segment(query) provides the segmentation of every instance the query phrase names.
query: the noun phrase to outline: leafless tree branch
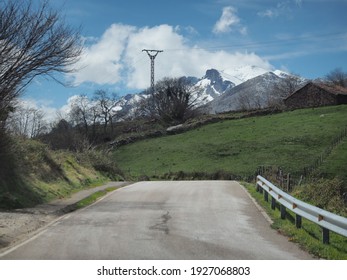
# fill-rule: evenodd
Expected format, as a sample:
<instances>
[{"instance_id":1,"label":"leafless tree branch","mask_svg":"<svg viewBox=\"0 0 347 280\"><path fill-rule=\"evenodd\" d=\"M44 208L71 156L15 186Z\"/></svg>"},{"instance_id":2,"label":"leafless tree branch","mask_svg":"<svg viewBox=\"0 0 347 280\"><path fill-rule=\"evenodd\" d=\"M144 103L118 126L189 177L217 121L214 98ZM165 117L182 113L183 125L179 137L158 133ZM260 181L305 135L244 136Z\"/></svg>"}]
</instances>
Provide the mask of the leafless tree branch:
<instances>
[{"instance_id":1,"label":"leafless tree branch","mask_svg":"<svg viewBox=\"0 0 347 280\"><path fill-rule=\"evenodd\" d=\"M13 103L33 79L38 76L51 76L55 73L67 73L73 70L72 66L76 63L80 56L82 48L79 31L68 27L64 22L59 13L50 9L47 1L43 2L38 8L34 7L31 1L18 1L10 0L0 2L0 123L5 122L9 112L13 109Z\"/></svg>"}]
</instances>

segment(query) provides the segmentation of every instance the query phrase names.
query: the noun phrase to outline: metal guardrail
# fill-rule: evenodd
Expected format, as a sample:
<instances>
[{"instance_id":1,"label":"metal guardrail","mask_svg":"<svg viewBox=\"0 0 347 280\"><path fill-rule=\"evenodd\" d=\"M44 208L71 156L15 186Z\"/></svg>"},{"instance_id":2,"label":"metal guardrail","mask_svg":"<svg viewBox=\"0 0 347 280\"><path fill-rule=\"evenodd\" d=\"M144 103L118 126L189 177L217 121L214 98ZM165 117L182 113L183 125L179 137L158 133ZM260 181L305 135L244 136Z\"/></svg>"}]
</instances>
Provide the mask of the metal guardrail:
<instances>
[{"instance_id":1,"label":"metal guardrail","mask_svg":"<svg viewBox=\"0 0 347 280\"><path fill-rule=\"evenodd\" d=\"M343 236L347 237L347 218L342 217L317 207L304 202L293 197L286 193L264 178L258 174L256 185L257 191L264 193L264 199L268 202L268 195L272 196L271 205L272 209L275 209L277 201L280 204L281 218L285 220L286 214L286 209L288 209L296 214L295 223L297 228L301 228L301 222L303 217L313 222L322 227L323 241L324 245L329 243L329 232L330 230L339 234Z\"/></svg>"}]
</instances>

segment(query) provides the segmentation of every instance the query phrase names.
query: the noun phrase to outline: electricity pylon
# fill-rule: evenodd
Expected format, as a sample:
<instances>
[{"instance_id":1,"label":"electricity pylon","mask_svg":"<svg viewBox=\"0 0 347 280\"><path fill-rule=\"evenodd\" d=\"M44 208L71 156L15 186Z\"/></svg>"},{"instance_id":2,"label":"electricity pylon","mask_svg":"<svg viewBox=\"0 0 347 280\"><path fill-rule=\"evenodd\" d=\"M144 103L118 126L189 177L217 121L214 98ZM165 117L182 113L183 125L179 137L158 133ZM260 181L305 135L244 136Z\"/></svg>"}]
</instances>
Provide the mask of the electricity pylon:
<instances>
[{"instance_id":1,"label":"electricity pylon","mask_svg":"<svg viewBox=\"0 0 347 280\"><path fill-rule=\"evenodd\" d=\"M142 51L148 52L147 53L150 58L151 62L151 93L154 94L154 61L159 52L163 52L163 50L155 50L143 49Z\"/></svg>"}]
</instances>

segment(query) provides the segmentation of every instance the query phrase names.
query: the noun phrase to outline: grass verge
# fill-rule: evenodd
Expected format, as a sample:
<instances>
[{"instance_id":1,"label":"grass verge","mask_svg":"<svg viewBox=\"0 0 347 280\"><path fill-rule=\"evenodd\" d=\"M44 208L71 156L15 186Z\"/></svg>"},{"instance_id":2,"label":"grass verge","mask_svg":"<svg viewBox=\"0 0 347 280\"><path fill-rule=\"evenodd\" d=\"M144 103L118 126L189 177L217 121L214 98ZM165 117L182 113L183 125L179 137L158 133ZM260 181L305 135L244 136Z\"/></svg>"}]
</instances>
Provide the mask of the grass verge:
<instances>
[{"instance_id":1,"label":"grass verge","mask_svg":"<svg viewBox=\"0 0 347 280\"><path fill-rule=\"evenodd\" d=\"M87 206L92 204L102 197L103 197L110 192L114 191L115 190L119 188L115 187L110 187L103 190L98 191L83 199L75 204L75 210L86 207Z\"/></svg>"},{"instance_id":2,"label":"grass verge","mask_svg":"<svg viewBox=\"0 0 347 280\"><path fill-rule=\"evenodd\" d=\"M287 211L287 218L284 220L280 218L280 212L276 207L275 211L271 209L271 205L263 199L263 195L257 192L256 193L255 185L250 183L242 182L242 184L257 202L261 206L262 206L273 221L272 227L280 233L288 237L289 240L296 243L304 250L318 258L333 260L347 260L347 238L339 235L333 232L330 232L330 244L326 245L322 243L322 235L321 228L317 225L304 219L302 221L302 229L297 229L295 225L295 214L288 210Z\"/></svg>"},{"instance_id":3,"label":"grass verge","mask_svg":"<svg viewBox=\"0 0 347 280\"><path fill-rule=\"evenodd\" d=\"M121 172L106 152L93 150L82 153L74 153L69 151L59 150L55 151L50 149L47 145L35 140L18 138L13 137L0 148L0 155L5 155L8 161L0 163L0 209L12 209L30 207L51 201L51 200L64 198L83 189L87 189L91 187L101 185L112 180L123 180Z\"/></svg>"}]
</instances>

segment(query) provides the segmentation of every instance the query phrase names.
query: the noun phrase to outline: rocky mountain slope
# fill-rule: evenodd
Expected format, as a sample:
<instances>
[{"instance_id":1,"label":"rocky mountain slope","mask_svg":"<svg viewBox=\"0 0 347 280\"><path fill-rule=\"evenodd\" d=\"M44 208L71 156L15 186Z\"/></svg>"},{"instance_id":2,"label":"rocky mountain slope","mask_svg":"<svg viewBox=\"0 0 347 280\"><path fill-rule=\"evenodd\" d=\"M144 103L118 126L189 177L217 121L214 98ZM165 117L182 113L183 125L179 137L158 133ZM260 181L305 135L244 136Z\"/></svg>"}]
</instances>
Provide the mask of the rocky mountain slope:
<instances>
[{"instance_id":1,"label":"rocky mountain slope","mask_svg":"<svg viewBox=\"0 0 347 280\"><path fill-rule=\"evenodd\" d=\"M244 66L244 67L219 71L215 69L211 69L207 70L205 75L201 78L191 77L184 77L189 85L191 85L193 94L196 101L197 106L204 106L208 113L217 113L236 110L262 108L266 107L273 91L274 86L290 75L282 71L278 70L271 72L265 69L255 66ZM123 116L133 116L136 107L140 102L149 97L148 93L145 91L138 94L130 94L123 97L119 105L118 109Z\"/></svg>"},{"instance_id":2,"label":"rocky mountain slope","mask_svg":"<svg viewBox=\"0 0 347 280\"><path fill-rule=\"evenodd\" d=\"M219 113L223 112L239 110L258 109L262 108L267 107L270 101L273 97L273 89L276 84L280 83L282 78L272 72L268 72L261 75L257 76L242 83L232 88L216 98L208 104L208 113Z\"/></svg>"}]
</instances>

